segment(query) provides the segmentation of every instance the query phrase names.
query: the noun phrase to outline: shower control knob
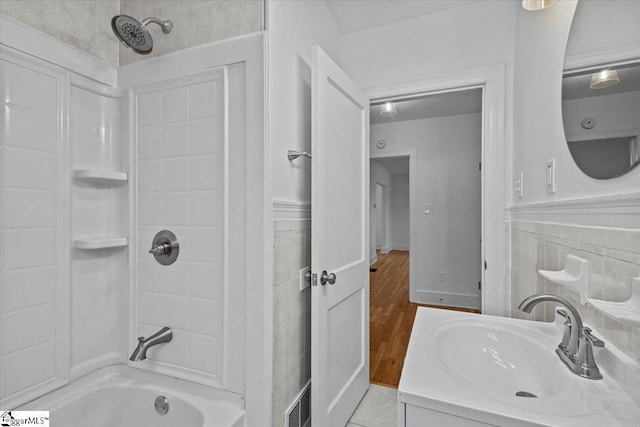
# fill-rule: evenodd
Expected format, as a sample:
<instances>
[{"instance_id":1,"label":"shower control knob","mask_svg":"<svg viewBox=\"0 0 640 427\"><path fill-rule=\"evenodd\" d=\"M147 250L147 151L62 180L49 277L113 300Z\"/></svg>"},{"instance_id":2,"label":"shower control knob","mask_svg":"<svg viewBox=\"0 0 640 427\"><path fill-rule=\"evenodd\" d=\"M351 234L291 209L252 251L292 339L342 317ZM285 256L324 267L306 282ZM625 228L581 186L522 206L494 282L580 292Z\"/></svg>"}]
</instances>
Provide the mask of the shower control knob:
<instances>
[{"instance_id":1,"label":"shower control knob","mask_svg":"<svg viewBox=\"0 0 640 427\"><path fill-rule=\"evenodd\" d=\"M179 244L175 234L167 230L162 230L156 234L152 242L151 248L148 252L152 254L158 263L162 265L171 265L176 261L179 253Z\"/></svg>"},{"instance_id":2,"label":"shower control knob","mask_svg":"<svg viewBox=\"0 0 640 427\"><path fill-rule=\"evenodd\" d=\"M149 250L149 253L156 255L166 255L170 253L171 252L171 248L170 244L165 242L165 243L158 244L157 246L153 247Z\"/></svg>"}]
</instances>

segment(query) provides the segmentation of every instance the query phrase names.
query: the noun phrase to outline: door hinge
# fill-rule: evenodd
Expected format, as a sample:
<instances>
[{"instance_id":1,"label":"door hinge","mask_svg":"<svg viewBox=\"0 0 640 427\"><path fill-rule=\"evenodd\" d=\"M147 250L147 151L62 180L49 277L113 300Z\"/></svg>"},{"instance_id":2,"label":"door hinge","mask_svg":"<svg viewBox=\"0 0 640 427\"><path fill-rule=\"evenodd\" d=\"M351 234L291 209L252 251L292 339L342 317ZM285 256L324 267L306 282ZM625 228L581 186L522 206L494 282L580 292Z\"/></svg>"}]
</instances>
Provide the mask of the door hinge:
<instances>
[{"instance_id":1,"label":"door hinge","mask_svg":"<svg viewBox=\"0 0 640 427\"><path fill-rule=\"evenodd\" d=\"M479 162L479 170L482 170L482 164L483 163Z\"/></svg>"},{"instance_id":2,"label":"door hinge","mask_svg":"<svg viewBox=\"0 0 640 427\"><path fill-rule=\"evenodd\" d=\"M478 281L478 288L480 291L481 287L481 281Z\"/></svg>"},{"instance_id":3,"label":"door hinge","mask_svg":"<svg viewBox=\"0 0 640 427\"><path fill-rule=\"evenodd\" d=\"M487 270L487 263L485 259L484 264L484 269Z\"/></svg>"}]
</instances>

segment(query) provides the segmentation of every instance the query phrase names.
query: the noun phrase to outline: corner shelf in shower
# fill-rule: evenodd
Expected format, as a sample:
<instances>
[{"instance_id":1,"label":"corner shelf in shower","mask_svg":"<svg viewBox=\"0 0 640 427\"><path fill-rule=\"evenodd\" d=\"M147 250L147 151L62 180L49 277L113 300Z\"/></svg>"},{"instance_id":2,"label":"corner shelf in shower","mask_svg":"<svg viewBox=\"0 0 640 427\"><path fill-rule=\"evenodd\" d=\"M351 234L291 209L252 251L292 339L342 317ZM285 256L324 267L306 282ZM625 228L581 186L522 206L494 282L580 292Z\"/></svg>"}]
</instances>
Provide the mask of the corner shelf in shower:
<instances>
[{"instance_id":1,"label":"corner shelf in shower","mask_svg":"<svg viewBox=\"0 0 640 427\"><path fill-rule=\"evenodd\" d=\"M74 178L76 179L95 184L112 183L123 183L128 181L128 173L101 169L74 169L73 174Z\"/></svg>"},{"instance_id":2,"label":"corner shelf in shower","mask_svg":"<svg viewBox=\"0 0 640 427\"><path fill-rule=\"evenodd\" d=\"M112 248L124 247L128 246L128 238L121 236L98 236L96 237L77 237L72 240L72 246L77 249L90 250Z\"/></svg>"}]
</instances>

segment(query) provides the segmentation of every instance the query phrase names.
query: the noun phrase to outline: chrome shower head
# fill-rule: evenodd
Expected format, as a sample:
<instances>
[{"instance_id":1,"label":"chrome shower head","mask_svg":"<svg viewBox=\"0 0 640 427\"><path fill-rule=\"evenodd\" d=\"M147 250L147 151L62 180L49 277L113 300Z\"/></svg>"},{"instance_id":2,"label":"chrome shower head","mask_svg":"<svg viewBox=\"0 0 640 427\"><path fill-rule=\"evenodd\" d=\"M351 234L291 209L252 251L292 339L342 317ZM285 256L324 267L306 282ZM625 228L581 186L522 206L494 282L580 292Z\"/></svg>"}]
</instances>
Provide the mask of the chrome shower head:
<instances>
[{"instance_id":1,"label":"chrome shower head","mask_svg":"<svg viewBox=\"0 0 640 427\"><path fill-rule=\"evenodd\" d=\"M164 33L169 34L173 26L172 22L168 20L164 21L152 17L144 19L141 23L131 16L125 15L117 15L112 18L111 24L113 32L122 44L137 53L145 55L151 53L153 46L153 40L149 32L145 27L150 23L155 23L161 26Z\"/></svg>"}]
</instances>

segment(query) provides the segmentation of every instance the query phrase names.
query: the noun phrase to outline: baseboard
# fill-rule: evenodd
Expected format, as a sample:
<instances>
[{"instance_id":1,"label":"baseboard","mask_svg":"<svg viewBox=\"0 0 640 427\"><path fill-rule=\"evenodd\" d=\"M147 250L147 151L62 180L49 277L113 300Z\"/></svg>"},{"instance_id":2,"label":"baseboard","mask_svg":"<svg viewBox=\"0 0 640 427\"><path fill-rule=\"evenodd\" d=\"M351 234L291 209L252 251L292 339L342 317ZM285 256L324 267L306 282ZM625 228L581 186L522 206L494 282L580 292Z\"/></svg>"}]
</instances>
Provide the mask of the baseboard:
<instances>
[{"instance_id":1,"label":"baseboard","mask_svg":"<svg viewBox=\"0 0 640 427\"><path fill-rule=\"evenodd\" d=\"M416 293L416 300L411 302L422 304L459 307L464 308L480 309L480 298L478 295L455 293L441 292L418 290Z\"/></svg>"},{"instance_id":2,"label":"baseboard","mask_svg":"<svg viewBox=\"0 0 640 427\"><path fill-rule=\"evenodd\" d=\"M397 245L399 244L394 244L389 248L389 252L391 250L408 251L410 250L410 246L409 244L403 245L405 244Z\"/></svg>"},{"instance_id":3,"label":"baseboard","mask_svg":"<svg viewBox=\"0 0 640 427\"><path fill-rule=\"evenodd\" d=\"M370 258L370 265L373 265L376 261L377 263L377 255L375 255Z\"/></svg>"}]
</instances>

